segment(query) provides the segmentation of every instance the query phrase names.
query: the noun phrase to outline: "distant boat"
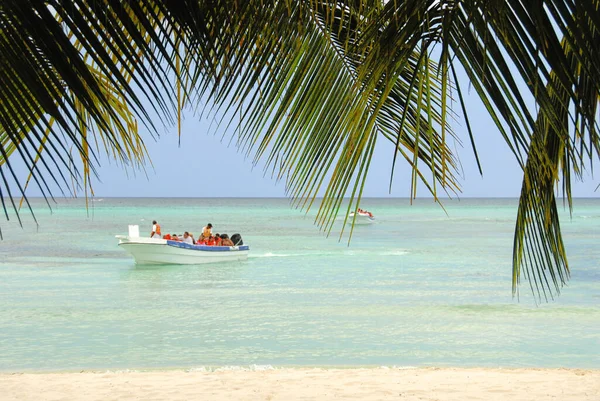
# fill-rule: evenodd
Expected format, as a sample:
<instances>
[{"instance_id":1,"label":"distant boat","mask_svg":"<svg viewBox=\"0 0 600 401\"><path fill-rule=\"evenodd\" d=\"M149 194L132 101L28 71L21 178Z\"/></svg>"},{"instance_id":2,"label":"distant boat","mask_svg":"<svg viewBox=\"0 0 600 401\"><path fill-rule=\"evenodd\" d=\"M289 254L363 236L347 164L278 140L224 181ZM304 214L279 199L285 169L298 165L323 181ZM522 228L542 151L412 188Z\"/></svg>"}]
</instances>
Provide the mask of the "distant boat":
<instances>
[{"instance_id":1,"label":"distant boat","mask_svg":"<svg viewBox=\"0 0 600 401\"><path fill-rule=\"evenodd\" d=\"M114 236L119 240L119 245L133 256L137 264L196 264L238 261L247 260L249 249L249 245L229 246L217 246L193 245L178 241L140 237L139 234L139 227L136 225L129 225L129 235L118 235Z\"/></svg>"},{"instance_id":2,"label":"distant boat","mask_svg":"<svg viewBox=\"0 0 600 401\"><path fill-rule=\"evenodd\" d=\"M356 220L355 217L355 213L353 212L350 213L348 219L348 224L352 224L353 220L355 225L371 224L375 222L375 218L371 212L365 210L361 210L356 213Z\"/></svg>"}]
</instances>

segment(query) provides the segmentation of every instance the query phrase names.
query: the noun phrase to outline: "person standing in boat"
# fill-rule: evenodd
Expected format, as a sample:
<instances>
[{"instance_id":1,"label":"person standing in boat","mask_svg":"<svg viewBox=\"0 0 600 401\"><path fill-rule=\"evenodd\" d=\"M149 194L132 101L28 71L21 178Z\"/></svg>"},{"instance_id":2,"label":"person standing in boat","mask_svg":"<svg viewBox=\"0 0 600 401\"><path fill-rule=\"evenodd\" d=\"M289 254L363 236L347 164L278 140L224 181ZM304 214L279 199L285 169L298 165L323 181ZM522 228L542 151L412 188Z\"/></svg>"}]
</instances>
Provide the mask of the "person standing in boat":
<instances>
[{"instance_id":1,"label":"person standing in boat","mask_svg":"<svg viewBox=\"0 0 600 401\"><path fill-rule=\"evenodd\" d=\"M153 224L152 231L150 235L151 238L156 238L160 239L162 237L161 232L161 228L159 224L158 224L156 220L154 220L152 224Z\"/></svg>"},{"instance_id":2,"label":"person standing in boat","mask_svg":"<svg viewBox=\"0 0 600 401\"><path fill-rule=\"evenodd\" d=\"M201 239L208 239L212 234L212 225L213 224L209 223L207 225L203 227L201 237Z\"/></svg>"}]
</instances>

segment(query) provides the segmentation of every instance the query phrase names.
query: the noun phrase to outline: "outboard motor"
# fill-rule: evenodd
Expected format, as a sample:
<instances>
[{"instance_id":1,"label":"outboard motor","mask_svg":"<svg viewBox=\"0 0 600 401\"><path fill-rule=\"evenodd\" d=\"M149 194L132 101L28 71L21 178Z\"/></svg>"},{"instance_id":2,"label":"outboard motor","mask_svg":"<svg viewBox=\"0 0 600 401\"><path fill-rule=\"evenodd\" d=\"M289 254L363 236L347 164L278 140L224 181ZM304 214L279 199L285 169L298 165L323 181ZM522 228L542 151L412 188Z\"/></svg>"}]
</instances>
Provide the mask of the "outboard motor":
<instances>
[{"instance_id":1,"label":"outboard motor","mask_svg":"<svg viewBox=\"0 0 600 401\"><path fill-rule=\"evenodd\" d=\"M243 241L241 235L237 233L231 236L231 240L234 244L234 246L236 246L243 245Z\"/></svg>"}]
</instances>

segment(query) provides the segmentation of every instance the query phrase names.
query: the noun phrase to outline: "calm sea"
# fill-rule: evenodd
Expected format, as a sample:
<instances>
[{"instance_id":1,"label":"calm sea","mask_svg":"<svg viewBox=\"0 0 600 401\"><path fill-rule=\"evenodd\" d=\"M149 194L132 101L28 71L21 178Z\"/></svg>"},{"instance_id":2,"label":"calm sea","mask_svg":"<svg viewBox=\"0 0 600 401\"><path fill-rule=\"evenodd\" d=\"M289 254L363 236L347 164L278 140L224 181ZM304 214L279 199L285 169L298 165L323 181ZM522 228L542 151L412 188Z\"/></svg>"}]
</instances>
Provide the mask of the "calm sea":
<instances>
[{"instance_id":1,"label":"calm sea","mask_svg":"<svg viewBox=\"0 0 600 401\"><path fill-rule=\"evenodd\" d=\"M0 243L0 371L184 368L311 366L452 366L600 368L600 199L576 199L572 218L563 210L562 229L572 271L571 279L558 298L537 305L527 283L522 284L518 301L511 296L511 256L517 199L469 199L445 201L446 212L431 200L421 199L411 206L406 199L365 199L361 206L375 213L378 224L356 227L352 242L338 241L339 225L330 237L323 235L313 223L316 211L305 213L291 207L287 199L129 199L109 198L95 200L87 211L83 199L59 200L50 213L43 200L33 199L39 229L26 210L22 229L14 218L1 222L4 239ZM139 224L141 233L148 236L153 218L160 222L164 232L199 231L209 221L217 232L240 233L251 248L249 261L210 265L139 267L118 245L114 234L127 234L127 224Z\"/></svg>"}]
</instances>

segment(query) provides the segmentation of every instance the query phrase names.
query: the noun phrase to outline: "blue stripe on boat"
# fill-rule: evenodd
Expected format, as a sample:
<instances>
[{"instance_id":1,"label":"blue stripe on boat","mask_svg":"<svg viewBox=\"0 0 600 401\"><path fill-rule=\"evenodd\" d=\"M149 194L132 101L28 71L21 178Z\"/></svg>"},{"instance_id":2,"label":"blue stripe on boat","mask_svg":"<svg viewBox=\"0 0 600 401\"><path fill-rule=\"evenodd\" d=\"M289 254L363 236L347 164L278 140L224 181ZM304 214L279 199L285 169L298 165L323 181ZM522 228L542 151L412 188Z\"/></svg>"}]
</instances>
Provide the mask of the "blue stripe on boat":
<instances>
[{"instance_id":1,"label":"blue stripe on boat","mask_svg":"<svg viewBox=\"0 0 600 401\"><path fill-rule=\"evenodd\" d=\"M167 245L182 248L197 250L216 252L226 252L235 251L235 249L233 250L228 246L217 246L197 245L193 245L183 242L177 241L167 240ZM238 251L249 250L249 245L243 245L238 247Z\"/></svg>"}]
</instances>

